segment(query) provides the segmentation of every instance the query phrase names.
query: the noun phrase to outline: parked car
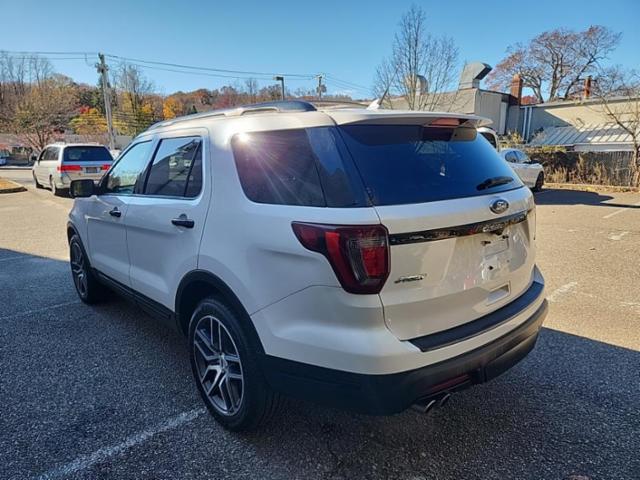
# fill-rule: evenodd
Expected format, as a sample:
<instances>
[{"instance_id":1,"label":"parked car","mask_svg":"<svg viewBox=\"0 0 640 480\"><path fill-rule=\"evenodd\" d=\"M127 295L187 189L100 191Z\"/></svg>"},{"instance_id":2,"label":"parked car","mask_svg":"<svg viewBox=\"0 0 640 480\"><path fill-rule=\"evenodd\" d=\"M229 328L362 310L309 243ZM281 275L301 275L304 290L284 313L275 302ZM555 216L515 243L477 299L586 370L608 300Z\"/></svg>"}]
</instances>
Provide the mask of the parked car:
<instances>
[{"instance_id":1,"label":"parked car","mask_svg":"<svg viewBox=\"0 0 640 480\"><path fill-rule=\"evenodd\" d=\"M93 181L99 181L112 164L113 159L108 149L102 145L92 144L53 144L46 147L35 160L32 169L32 173L36 188L43 188L48 187L56 195L68 189L72 180L81 179L89 179Z\"/></svg>"},{"instance_id":2,"label":"parked car","mask_svg":"<svg viewBox=\"0 0 640 480\"><path fill-rule=\"evenodd\" d=\"M531 160L525 152L521 150L512 148L509 148L500 150L500 155L507 161L523 182L534 191L536 192L541 190L544 184L544 170L542 165Z\"/></svg>"},{"instance_id":3,"label":"parked car","mask_svg":"<svg viewBox=\"0 0 640 480\"><path fill-rule=\"evenodd\" d=\"M355 109L318 110L306 102L274 102L177 118L156 124L136 138L97 185L86 179L71 181L71 195L76 198L67 223L72 277L79 298L87 304L105 300L108 289L118 292L153 314L154 320L171 325L186 336L195 385L212 415L226 428L239 431L257 426L272 414L284 394L369 414L395 414L412 406L424 412L445 404L452 392L495 378L526 356L534 346L547 310L542 276L535 263L536 223L534 197L475 127L482 119L471 115Z\"/></svg>"},{"instance_id":4,"label":"parked car","mask_svg":"<svg viewBox=\"0 0 640 480\"><path fill-rule=\"evenodd\" d=\"M501 150L499 144L498 138L494 130L485 126L480 126L477 130L501 155L509 164L523 182L534 191L540 191L544 183L544 170L541 164L531 161L524 151L511 148Z\"/></svg>"},{"instance_id":5,"label":"parked car","mask_svg":"<svg viewBox=\"0 0 640 480\"><path fill-rule=\"evenodd\" d=\"M6 165L10 156L9 152L5 150L0 150L0 166Z\"/></svg>"}]
</instances>

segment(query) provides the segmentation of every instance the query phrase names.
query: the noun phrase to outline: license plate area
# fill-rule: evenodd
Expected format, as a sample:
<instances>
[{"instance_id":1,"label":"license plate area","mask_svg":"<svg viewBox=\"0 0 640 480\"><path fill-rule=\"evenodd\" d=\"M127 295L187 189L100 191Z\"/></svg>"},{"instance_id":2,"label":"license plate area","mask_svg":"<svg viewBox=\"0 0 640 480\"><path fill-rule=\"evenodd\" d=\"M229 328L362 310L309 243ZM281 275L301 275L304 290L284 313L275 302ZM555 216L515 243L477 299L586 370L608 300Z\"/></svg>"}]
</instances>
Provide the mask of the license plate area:
<instances>
[{"instance_id":1,"label":"license plate area","mask_svg":"<svg viewBox=\"0 0 640 480\"><path fill-rule=\"evenodd\" d=\"M509 250L509 237L506 235L487 235L486 239L483 240L484 250L484 256L487 257Z\"/></svg>"},{"instance_id":2,"label":"license plate area","mask_svg":"<svg viewBox=\"0 0 640 480\"><path fill-rule=\"evenodd\" d=\"M98 167L85 167L85 172L89 174L93 174L98 173Z\"/></svg>"}]
</instances>

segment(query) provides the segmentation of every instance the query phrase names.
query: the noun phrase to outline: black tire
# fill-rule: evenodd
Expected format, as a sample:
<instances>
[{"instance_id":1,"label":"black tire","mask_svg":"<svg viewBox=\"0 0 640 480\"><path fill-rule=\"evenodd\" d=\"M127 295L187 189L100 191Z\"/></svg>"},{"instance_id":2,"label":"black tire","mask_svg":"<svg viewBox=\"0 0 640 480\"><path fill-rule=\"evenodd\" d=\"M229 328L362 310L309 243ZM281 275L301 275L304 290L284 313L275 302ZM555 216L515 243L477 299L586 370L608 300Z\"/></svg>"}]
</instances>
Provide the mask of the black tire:
<instances>
[{"instance_id":1,"label":"black tire","mask_svg":"<svg viewBox=\"0 0 640 480\"><path fill-rule=\"evenodd\" d=\"M107 287L100 283L95 276L89 263L88 258L78 235L74 234L69 241L70 253L70 263L72 278L77 293L83 303L90 304L99 303L107 298L109 291Z\"/></svg>"},{"instance_id":2,"label":"black tire","mask_svg":"<svg viewBox=\"0 0 640 480\"><path fill-rule=\"evenodd\" d=\"M44 187L43 185L39 183L35 174L36 173L32 173L33 178L36 189L43 189Z\"/></svg>"},{"instance_id":3,"label":"black tire","mask_svg":"<svg viewBox=\"0 0 640 480\"><path fill-rule=\"evenodd\" d=\"M189 328L189 354L195 382L202 398L212 416L225 428L232 431L244 431L253 429L264 423L278 410L281 400L280 395L273 391L265 380L261 369L258 364L257 349L253 342L242 317L217 298L209 297L199 303L191 318Z\"/></svg>"},{"instance_id":4,"label":"black tire","mask_svg":"<svg viewBox=\"0 0 640 480\"><path fill-rule=\"evenodd\" d=\"M544 184L544 172L540 172L538 176L535 184L533 188L532 189L533 192L537 192L541 191Z\"/></svg>"}]
</instances>

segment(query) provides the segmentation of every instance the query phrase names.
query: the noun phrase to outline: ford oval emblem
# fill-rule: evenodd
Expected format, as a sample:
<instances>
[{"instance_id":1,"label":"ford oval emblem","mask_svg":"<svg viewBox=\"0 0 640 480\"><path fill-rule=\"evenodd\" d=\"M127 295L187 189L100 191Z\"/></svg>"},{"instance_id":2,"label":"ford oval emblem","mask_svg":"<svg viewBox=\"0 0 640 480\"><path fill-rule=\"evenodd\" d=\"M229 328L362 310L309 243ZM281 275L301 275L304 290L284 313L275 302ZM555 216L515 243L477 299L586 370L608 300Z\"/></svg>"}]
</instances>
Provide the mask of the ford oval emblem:
<instances>
[{"instance_id":1,"label":"ford oval emblem","mask_svg":"<svg viewBox=\"0 0 640 480\"><path fill-rule=\"evenodd\" d=\"M496 199L490 206L490 210L496 214L500 214L503 213L508 210L509 206L509 204L506 200L502 199Z\"/></svg>"}]
</instances>

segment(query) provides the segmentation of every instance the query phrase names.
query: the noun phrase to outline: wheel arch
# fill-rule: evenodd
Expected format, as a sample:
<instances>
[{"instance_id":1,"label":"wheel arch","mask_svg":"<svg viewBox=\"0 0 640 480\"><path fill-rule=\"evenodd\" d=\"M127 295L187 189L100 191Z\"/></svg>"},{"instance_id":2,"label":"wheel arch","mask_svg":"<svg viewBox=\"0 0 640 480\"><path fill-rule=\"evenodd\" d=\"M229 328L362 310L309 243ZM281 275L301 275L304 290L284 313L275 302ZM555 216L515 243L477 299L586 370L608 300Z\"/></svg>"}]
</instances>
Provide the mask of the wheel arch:
<instances>
[{"instance_id":1,"label":"wheel arch","mask_svg":"<svg viewBox=\"0 0 640 480\"><path fill-rule=\"evenodd\" d=\"M67 237L68 243L70 242L71 238L74 234L79 236L80 238L80 235L77 229L73 223L71 222L67 222Z\"/></svg>"},{"instance_id":2,"label":"wheel arch","mask_svg":"<svg viewBox=\"0 0 640 480\"><path fill-rule=\"evenodd\" d=\"M175 301L175 312L177 328L184 336L188 335L189 323L191 315L200 301L207 297L213 296L221 300L236 312L243 322L260 352L264 354L264 349L248 312L233 290L219 277L212 273L204 270L195 270L186 274L181 280L177 289Z\"/></svg>"}]
</instances>

